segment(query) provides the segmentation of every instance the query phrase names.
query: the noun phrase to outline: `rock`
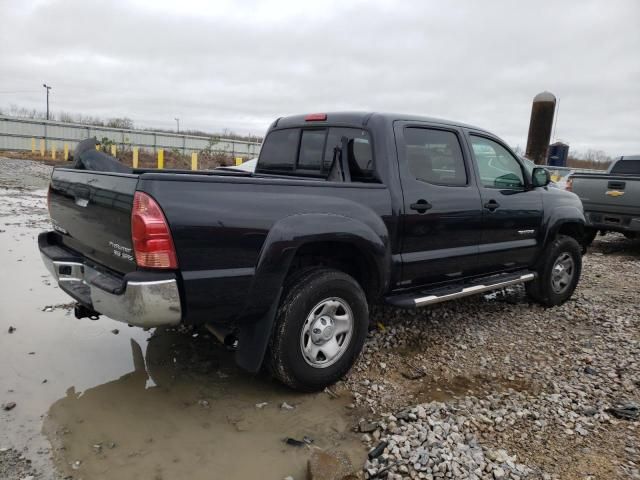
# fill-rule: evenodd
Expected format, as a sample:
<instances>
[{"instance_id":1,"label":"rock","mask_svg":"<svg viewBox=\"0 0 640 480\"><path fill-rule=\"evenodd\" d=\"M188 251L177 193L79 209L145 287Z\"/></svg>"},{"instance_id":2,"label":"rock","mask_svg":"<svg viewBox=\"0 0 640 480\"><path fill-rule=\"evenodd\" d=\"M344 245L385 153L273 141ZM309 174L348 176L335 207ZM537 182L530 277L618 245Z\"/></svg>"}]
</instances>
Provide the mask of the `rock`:
<instances>
[{"instance_id":1,"label":"rock","mask_svg":"<svg viewBox=\"0 0 640 480\"><path fill-rule=\"evenodd\" d=\"M11 334L15 332L16 330L16 328L12 326L9 326L8 333Z\"/></svg>"},{"instance_id":2,"label":"rock","mask_svg":"<svg viewBox=\"0 0 640 480\"><path fill-rule=\"evenodd\" d=\"M308 461L308 480L341 480L353 473L353 467L347 455L341 451L330 451L314 450L311 455Z\"/></svg>"},{"instance_id":3,"label":"rock","mask_svg":"<svg viewBox=\"0 0 640 480\"><path fill-rule=\"evenodd\" d=\"M111 334L112 333L116 335L119 334L119 330L118 329L115 329L111 330Z\"/></svg>"},{"instance_id":4,"label":"rock","mask_svg":"<svg viewBox=\"0 0 640 480\"><path fill-rule=\"evenodd\" d=\"M8 411L13 410L16 406L16 402L9 402L2 404L2 408L4 411Z\"/></svg>"},{"instance_id":5,"label":"rock","mask_svg":"<svg viewBox=\"0 0 640 480\"><path fill-rule=\"evenodd\" d=\"M295 408L295 406L293 406L287 403L288 402L283 402L280 407L283 410L294 410Z\"/></svg>"},{"instance_id":6,"label":"rock","mask_svg":"<svg viewBox=\"0 0 640 480\"><path fill-rule=\"evenodd\" d=\"M255 405L256 408L261 409L268 405L268 402L262 402L260 403L255 404Z\"/></svg>"},{"instance_id":7,"label":"rock","mask_svg":"<svg viewBox=\"0 0 640 480\"><path fill-rule=\"evenodd\" d=\"M629 420L636 420L640 419L640 405L633 403L626 403L628 404L619 405L615 407L607 409L606 412L611 413L615 417L620 419Z\"/></svg>"},{"instance_id":8,"label":"rock","mask_svg":"<svg viewBox=\"0 0 640 480\"><path fill-rule=\"evenodd\" d=\"M494 479L499 480L504 479L506 474L504 469L500 467L494 468L493 475Z\"/></svg>"},{"instance_id":9,"label":"rock","mask_svg":"<svg viewBox=\"0 0 640 480\"><path fill-rule=\"evenodd\" d=\"M359 424L359 429L361 433L370 433L374 431L378 428L378 423L376 422L369 422L365 420L361 420Z\"/></svg>"}]
</instances>

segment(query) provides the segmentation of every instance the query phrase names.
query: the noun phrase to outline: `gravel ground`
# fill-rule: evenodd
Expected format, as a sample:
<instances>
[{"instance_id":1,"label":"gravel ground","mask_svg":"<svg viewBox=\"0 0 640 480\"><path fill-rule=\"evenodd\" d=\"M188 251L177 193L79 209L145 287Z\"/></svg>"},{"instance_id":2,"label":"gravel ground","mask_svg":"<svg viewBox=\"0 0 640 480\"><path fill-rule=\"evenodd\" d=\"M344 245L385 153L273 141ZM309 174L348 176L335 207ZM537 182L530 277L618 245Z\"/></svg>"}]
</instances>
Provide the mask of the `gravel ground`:
<instances>
[{"instance_id":1,"label":"gravel ground","mask_svg":"<svg viewBox=\"0 0 640 480\"><path fill-rule=\"evenodd\" d=\"M640 310L636 296L640 286L640 244L613 234L598 238L585 258L581 283L570 302L550 310L529 303L521 287L413 311L383 307L372 309L372 327L362 357L347 378L333 389L354 396L343 417L354 424L371 459L363 460L359 478L566 479L640 479L640 422L637 417L640 400ZM45 188L51 167L22 160L1 160L6 218L0 230L16 228L44 229L46 213L30 189ZM28 459L37 449L23 451L0 431L0 479L55 478L49 466L36 473ZM122 403L136 393L118 380L94 388L107 390ZM71 342L77 349L97 324L78 330ZM146 391L157 408L168 408L167 399L152 390ZM237 393L249 385L241 375L228 387ZM19 397L17 409L1 413L8 423L28 399ZM70 368L66 383L76 383L82 372ZM199 376L197 387L213 388ZM78 409L70 399L69 417ZM110 358L101 368L117 363L117 358ZM88 403L92 396L86 393L79 397ZM58 379L50 376L47 385L55 385ZM24 333L27 325L18 325L18 333ZM115 375L105 372L103 383ZM252 403L254 393L244 392ZM15 224L14 216L20 215L20 225ZM186 393L175 390L176 399ZM54 367L61 360L52 356ZM81 351L78 359L89 354Z\"/></svg>"},{"instance_id":2,"label":"gravel ground","mask_svg":"<svg viewBox=\"0 0 640 480\"><path fill-rule=\"evenodd\" d=\"M563 306L547 309L528 303L522 287L413 312L382 308L374 311L372 317L379 329L371 333L364 355L346 382L355 395L355 407L361 409L363 441L381 454L364 465L366 478L560 478L564 479L615 478L640 478L639 421L617 418L615 408L622 406L637 414L640 397L640 321L637 294L640 283L640 244L612 234L598 239L590 253L584 257L583 277L573 298Z\"/></svg>"}]
</instances>

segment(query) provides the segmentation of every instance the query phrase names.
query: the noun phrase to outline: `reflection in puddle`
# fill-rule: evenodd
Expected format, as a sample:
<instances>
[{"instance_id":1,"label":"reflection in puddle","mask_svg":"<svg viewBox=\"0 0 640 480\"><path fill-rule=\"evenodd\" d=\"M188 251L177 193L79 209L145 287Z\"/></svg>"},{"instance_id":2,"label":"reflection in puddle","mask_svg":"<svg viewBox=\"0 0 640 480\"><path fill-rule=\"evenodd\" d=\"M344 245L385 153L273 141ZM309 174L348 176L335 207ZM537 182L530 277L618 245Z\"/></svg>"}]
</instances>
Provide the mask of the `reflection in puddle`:
<instances>
[{"instance_id":1,"label":"reflection in puddle","mask_svg":"<svg viewBox=\"0 0 640 480\"><path fill-rule=\"evenodd\" d=\"M139 343L131 339L134 370L115 380L77 393L73 387L67 390L66 395L51 406L44 430L54 446L56 461L62 472L80 474L85 478L258 478L282 478L288 475L303 479L310 449L286 445L282 439L310 437L314 440L313 447L344 449L356 464L361 464L365 452L355 434L351 432L352 419L347 416L348 394L333 399L325 393L309 395L297 394L264 377L253 377L235 368L231 354L205 334L194 337L169 330L158 330L148 341L145 357ZM283 402L296 406L293 410L280 408ZM255 405L267 402L261 409Z\"/></svg>"}]
</instances>

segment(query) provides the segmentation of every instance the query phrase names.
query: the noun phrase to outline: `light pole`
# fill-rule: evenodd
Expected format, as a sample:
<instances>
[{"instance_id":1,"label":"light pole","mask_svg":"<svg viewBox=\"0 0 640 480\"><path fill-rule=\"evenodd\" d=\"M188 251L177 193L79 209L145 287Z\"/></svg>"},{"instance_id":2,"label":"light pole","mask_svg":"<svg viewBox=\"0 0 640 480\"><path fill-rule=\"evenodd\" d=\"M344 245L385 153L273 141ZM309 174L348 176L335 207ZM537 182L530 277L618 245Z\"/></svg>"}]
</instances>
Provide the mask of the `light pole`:
<instances>
[{"instance_id":1,"label":"light pole","mask_svg":"<svg viewBox=\"0 0 640 480\"><path fill-rule=\"evenodd\" d=\"M49 91L53 88L45 83L43 83L43 86L46 90L46 119L49 120Z\"/></svg>"},{"instance_id":2,"label":"light pole","mask_svg":"<svg viewBox=\"0 0 640 480\"><path fill-rule=\"evenodd\" d=\"M174 118L177 123L177 133L180 133L180 119L178 118Z\"/></svg>"}]
</instances>

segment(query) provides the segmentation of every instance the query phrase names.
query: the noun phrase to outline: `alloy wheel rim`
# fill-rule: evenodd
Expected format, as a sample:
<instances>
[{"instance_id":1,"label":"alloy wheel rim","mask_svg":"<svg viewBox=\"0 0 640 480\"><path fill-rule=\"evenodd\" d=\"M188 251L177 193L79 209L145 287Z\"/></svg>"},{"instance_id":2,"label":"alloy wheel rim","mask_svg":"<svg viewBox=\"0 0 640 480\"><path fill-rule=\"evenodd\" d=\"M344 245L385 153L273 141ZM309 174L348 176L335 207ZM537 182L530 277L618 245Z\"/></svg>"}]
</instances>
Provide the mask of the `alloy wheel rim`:
<instances>
[{"instance_id":1,"label":"alloy wheel rim","mask_svg":"<svg viewBox=\"0 0 640 480\"><path fill-rule=\"evenodd\" d=\"M307 364L315 368L325 368L335 364L348 348L353 332L353 312L346 301L337 297L332 297L323 300L313 307L307 317L303 326L300 337L300 345L302 354Z\"/></svg>"},{"instance_id":2,"label":"alloy wheel rim","mask_svg":"<svg viewBox=\"0 0 640 480\"><path fill-rule=\"evenodd\" d=\"M557 294L561 294L567 291L573 279L575 272L575 263L573 257L567 252L562 252L557 258L552 268L551 277L551 284L553 291Z\"/></svg>"}]
</instances>

